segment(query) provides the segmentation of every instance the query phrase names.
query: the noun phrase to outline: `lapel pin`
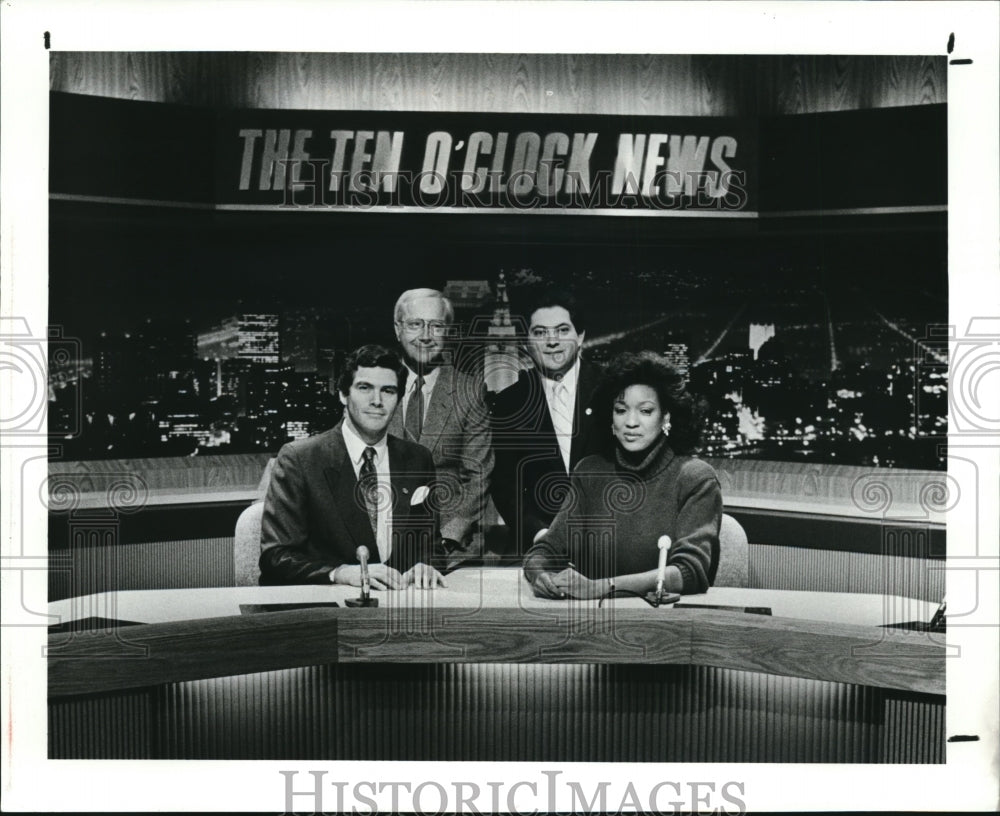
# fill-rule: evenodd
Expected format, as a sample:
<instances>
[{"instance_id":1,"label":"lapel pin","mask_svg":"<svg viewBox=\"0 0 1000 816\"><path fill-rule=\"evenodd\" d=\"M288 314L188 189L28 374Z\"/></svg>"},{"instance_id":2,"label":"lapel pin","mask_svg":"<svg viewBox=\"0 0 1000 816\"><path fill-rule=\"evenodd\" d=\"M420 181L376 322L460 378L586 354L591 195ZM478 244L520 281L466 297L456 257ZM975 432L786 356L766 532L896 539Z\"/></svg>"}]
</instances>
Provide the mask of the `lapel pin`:
<instances>
[{"instance_id":1,"label":"lapel pin","mask_svg":"<svg viewBox=\"0 0 1000 816\"><path fill-rule=\"evenodd\" d=\"M585 414L588 415L588 416L592 414L592 408L588 407L585 411Z\"/></svg>"},{"instance_id":2,"label":"lapel pin","mask_svg":"<svg viewBox=\"0 0 1000 816\"><path fill-rule=\"evenodd\" d=\"M404 494L408 494L409 492L408 488L404 487L403 488L403 492Z\"/></svg>"}]
</instances>

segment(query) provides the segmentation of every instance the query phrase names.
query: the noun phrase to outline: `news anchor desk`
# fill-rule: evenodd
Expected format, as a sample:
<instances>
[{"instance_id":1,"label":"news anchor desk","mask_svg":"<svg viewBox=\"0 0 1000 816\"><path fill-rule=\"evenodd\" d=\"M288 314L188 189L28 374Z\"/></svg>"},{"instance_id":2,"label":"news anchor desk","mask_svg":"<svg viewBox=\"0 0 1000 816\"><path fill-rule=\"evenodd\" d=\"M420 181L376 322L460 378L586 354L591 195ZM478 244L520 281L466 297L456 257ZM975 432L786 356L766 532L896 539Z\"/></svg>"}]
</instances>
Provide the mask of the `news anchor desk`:
<instances>
[{"instance_id":1,"label":"news anchor desk","mask_svg":"<svg viewBox=\"0 0 1000 816\"><path fill-rule=\"evenodd\" d=\"M886 624L930 620L935 605L895 596L725 588L682 598L683 607L652 608L639 599L558 602L534 598L519 568L468 568L447 575L447 589L376 592L379 608L346 608L358 589L338 586L259 587L126 591L59 600L48 607L56 625L49 637L49 755L54 758L376 759L387 760L944 762L945 635L886 628Z\"/></svg>"}]
</instances>

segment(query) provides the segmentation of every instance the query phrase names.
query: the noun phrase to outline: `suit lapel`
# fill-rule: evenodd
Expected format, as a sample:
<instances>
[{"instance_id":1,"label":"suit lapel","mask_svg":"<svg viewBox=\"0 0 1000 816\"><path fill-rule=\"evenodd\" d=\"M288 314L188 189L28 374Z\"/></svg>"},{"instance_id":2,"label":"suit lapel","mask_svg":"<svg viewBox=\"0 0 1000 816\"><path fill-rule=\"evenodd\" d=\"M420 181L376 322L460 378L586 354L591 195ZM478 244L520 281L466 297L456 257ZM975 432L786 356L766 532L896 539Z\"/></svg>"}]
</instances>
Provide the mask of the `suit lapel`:
<instances>
[{"instance_id":1,"label":"suit lapel","mask_svg":"<svg viewBox=\"0 0 1000 816\"><path fill-rule=\"evenodd\" d=\"M388 440L390 473L393 487L392 554L389 562L403 571L419 561L427 561L431 556L430 543L436 532L435 517L429 505L432 499L426 494L417 505L411 503L422 486L430 487L433 477L433 465L426 471L421 469L424 465L423 457L414 454L414 449L391 436Z\"/></svg>"},{"instance_id":2,"label":"suit lapel","mask_svg":"<svg viewBox=\"0 0 1000 816\"><path fill-rule=\"evenodd\" d=\"M394 412L389 424L388 433L393 436L400 438L404 438L404 425L402 404L403 406L403 400L399 399L396 410Z\"/></svg>"},{"instance_id":3,"label":"suit lapel","mask_svg":"<svg viewBox=\"0 0 1000 816\"><path fill-rule=\"evenodd\" d=\"M390 438L388 442L390 478L393 489L393 528L399 522L407 509L411 498L411 489L406 478L406 463L400 445L397 440Z\"/></svg>"},{"instance_id":4,"label":"suit lapel","mask_svg":"<svg viewBox=\"0 0 1000 816\"><path fill-rule=\"evenodd\" d=\"M535 429L541 434L550 436L552 443L556 445L555 430L549 409L545 386L545 381L542 375L537 369L532 369L532 375L534 379L534 386L529 389L528 399L535 402L529 408L529 416L536 416Z\"/></svg>"},{"instance_id":5,"label":"suit lapel","mask_svg":"<svg viewBox=\"0 0 1000 816\"><path fill-rule=\"evenodd\" d=\"M443 430L455 406L454 396L455 386L455 372L453 366L441 366L426 411L423 428L419 442L432 451L438 446Z\"/></svg>"},{"instance_id":6,"label":"suit lapel","mask_svg":"<svg viewBox=\"0 0 1000 816\"><path fill-rule=\"evenodd\" d=\"M355 548L363 544L368 547L371 561L376 563L379 559L378 550L367 512L357 491L357 480L343 438L342 423L337 426L331 442L333 464L324 469L324 474L333 496L334 506L341 517Z\"/></svg>"},{"instance_id":7,"label":"suit lapel","mask_svg":"<svg viewBox=\"0 0 1000 816\"><path fill-rule=\"evenodd\" d=\"M586 422L586 411L590 409L591 400L599 380L599 374L597 370L585 361L581 359L574 408L574 420L570 459L571 467L580 459L587 443L586 437L589 423Z\"/></svg>"},{"instance_id":8,"label":"suit lapel","mask_svg":"<svg viewBox=\"0 0 1000 816\"><path fill-rule=\"evenodd\" d=\"M400 440L390 437L388 441L390 477L393 488L393 525L402 521L412 514L411 502L416 491L422 485L430 485L435 474L419 470L415 461L407 452Z\"/></svg>"}]
</instances>

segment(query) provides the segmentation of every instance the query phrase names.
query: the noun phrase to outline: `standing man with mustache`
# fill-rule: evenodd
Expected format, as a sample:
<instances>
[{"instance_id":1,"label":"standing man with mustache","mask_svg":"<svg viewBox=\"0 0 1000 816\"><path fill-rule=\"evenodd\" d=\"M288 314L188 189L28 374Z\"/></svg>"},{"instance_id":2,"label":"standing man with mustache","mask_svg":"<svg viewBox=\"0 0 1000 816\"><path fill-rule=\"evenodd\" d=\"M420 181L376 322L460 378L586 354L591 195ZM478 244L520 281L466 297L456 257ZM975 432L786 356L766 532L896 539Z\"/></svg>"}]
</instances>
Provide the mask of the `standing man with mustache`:
<instances>
[{"instance_id":1,"label":"standing man with mustache","mask_svg":"<svg viewBox=\"0 0 1000 816\"><path fill-rule=\"evenodd\" d=\"M514 537L516 552L522 555L557 514L569 485L569 473L580 459L596 451L596 437L592 427L592 402L602 371L581 358L580 352L585 336L585 320L574 297L570 293L549 289L534 296L521 310L527 322L526 348L535 368L521 372L518 381L495 396L492 414L495 460L492 495L497 508Z\"/></svg>"},{"instance_id":2,"label":"standing man with mustache","mask_svg":"<svg viewBox=\"0 0 1000 816\"><path fill-rule=\"evenodd\" d=\"M394 311L394 326L404 362L409 373L407 387L390 428L392 434L420 444L431 451L437 473L442 546L450 566L479 554L473 540L483 513L493 465L489 415L482 378L456 368L448 357L447 341L454 319L453 306L439 290L422 288L405 291L398 299Z\"/></svg>"}]
</instances>

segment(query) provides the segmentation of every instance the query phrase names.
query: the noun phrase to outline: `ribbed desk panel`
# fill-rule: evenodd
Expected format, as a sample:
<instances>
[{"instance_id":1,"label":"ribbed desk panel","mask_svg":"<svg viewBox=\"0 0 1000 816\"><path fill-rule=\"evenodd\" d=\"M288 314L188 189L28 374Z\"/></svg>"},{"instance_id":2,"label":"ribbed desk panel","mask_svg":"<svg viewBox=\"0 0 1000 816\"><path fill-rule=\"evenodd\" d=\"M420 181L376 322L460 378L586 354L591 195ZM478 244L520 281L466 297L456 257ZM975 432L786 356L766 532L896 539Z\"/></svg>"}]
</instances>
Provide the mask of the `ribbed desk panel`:
<instances>
[{"instance_id":1,"label":"ribbed desk panel","mask_svg":"<svg viewBox=\"0 0 1000 816\"><path fill-rule=\"evenodd\" d=\"M549 761L934 762L944 762L944 698L828 682L703 667L550 664L426 665L381 664L313 667L173 684L154 691L151 755L159 758ZM59 727L73 731L88 724L108 729L135 728L118 717L99 719L99 711L84 712L101 701L90 700L61 705L81 707L71 722L63 712ZM107 747L97 748L68 736L52 747L53 755L82 757L133 743L107 732Z\"/></svg>"},{"instance_id":2,"label":"ribbed desk panel","mask_svg":"<svg viewBox=\"0 0 1000 816\"><path fill-rule=\"evenodd\" d=\"M944 596L945 561L885 554L860 553L765 545L751 545L749 552L749 585L757 588L836 592L884 593L937 602Z\"/></svg>"},{"instance_id":3,"label":"ribbed desk panel","mask_svg":"<svg viewBox=\"0 0 1000 816\"><path fill-rule=\"evenodd\" d=\"M233 585L233 537L180 540L122 545L116 540L116 535L108 534L106 542L79 542L72 548L53 552L48 588L49 601L113 590L158 589Z\"/></svg>"},{"instance_id":4,"label":"ribbed desk panel","mask_svg":"<svg viewBox=\"0 0 1000 816\"><path fill-rule=\"evenodd\" d=\"M142 690L137 692L124 692L119 694L50 703L48 707L48 756L53 759L71 758L100 759L148 759L157 756L155 738L158 728L154 715L155 690Z\"/></svg>"},{"instance_id":5,"label":"ribbed desk panel","mask_svg":"<svg viewBox=\"0 0 1000 816\"><path fill-rule=\"evenodd\" d=\"M945 706L929 706L924 703L923 696L900 693L887 700L884 717L885 725L882 736L881 761L886 763L903 764L942 763L946 761L946 747L943 739L928 743L921 739L920 735L930 733L945 734Z\"/></svg>"}]
</instances>

